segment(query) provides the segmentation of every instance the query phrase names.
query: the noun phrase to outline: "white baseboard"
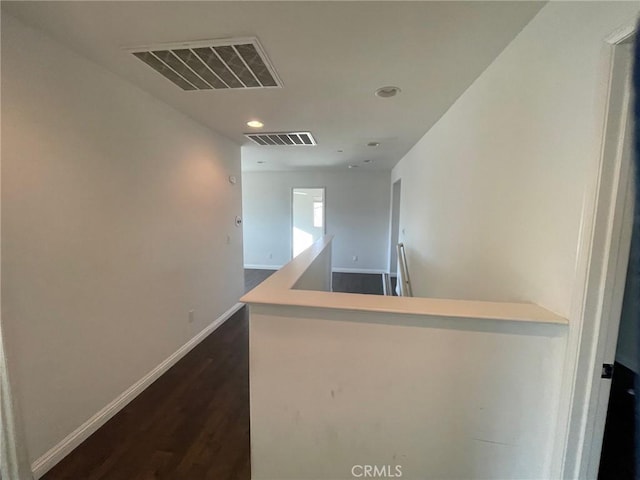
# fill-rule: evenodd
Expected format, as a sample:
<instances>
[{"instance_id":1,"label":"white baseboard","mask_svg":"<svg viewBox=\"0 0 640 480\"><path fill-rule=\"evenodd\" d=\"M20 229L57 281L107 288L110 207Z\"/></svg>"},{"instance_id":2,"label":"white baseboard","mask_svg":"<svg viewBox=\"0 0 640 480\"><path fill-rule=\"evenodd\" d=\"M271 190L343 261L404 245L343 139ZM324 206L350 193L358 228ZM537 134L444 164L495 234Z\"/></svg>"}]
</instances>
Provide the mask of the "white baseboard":
<instances>
[{"instance_id":1,"label":"white baseboard","mask_svg":"<svg viewBox=\"0 0 640 480\"><path fill-rule=\"evenodd\" d=\"M278 270L284 266L282 265L263 265L249 264L245 264L244 267L246 269L270 270Z\"/></svg>"},{"instance_id":2,"label":"white baseboard","mask_svg":"<svg viewBox=\"0 0 640 480\"><path fill-rule=\"evenodd\" d=\"M139 380L56 445L32 463L31 468L35 480L40 478L74 449L90 436L164 373L181 359L210 334L214 331L242 307L244 303L237 303L200 332L147 374Z\"/></svg>"},{"instance_id":3,"label":"white baseboard","mask_svg":"<svg viewBox=\"0 0 640 480\"><path fill-rule=\"evenodd\" d=\"M384 269L366 269L350 268L346 268L336 267L331 270L335 273L349 273L372 274L380 274L387 273Z\"/></svg>"},{"instance_id":4,"label":"white baseboard","mask_svg":"<svg viewBox=\"0 0 640 480\"><path fill-rule=\"evenodd\" d=\"M383 269L374 269L352 268L348 268L336 267L331 270L336 273L350 273L373 274L380 274L387 273L387 271ZM245 269L268 270L278 270L284 266L282 265L267 265L249 264L245 264L244 267ZM391 274L394 278L397 274Z\"/></svg>"}]
</instances>

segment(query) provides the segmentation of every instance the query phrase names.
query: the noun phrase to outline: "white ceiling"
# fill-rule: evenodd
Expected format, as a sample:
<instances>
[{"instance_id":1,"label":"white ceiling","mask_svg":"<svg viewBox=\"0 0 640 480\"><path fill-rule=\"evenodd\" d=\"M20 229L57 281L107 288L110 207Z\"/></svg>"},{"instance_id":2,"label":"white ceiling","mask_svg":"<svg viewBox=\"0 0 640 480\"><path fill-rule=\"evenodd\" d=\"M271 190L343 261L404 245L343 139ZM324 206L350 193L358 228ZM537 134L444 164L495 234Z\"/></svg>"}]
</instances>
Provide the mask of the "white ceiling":
<instances>
[{"instance_id":1,"label":"white ceiling","mask_svg":"<svg viewBox=\"0 0 640 480\"><path fill-rule=\"evenodd\" d=\"M243 170L313 168L343 168L356 163L361 169L390 169L440 117L542 7L542 2L503 1L387 2L269 2L265 1L207 2L2 2L2 11L44 31L76 51L121 76L193 118L243 145ZM257 90L216 90L184 92L127 52L123 48L162 43L204 40L236 36L258 36L283 82L285 88ZM311 131L319 144L314 147L258 147L243 137L248 120L256 118L264 121L264 131ZM383 99L373 96L376 88L392 84L403 89L398 97ZM380 142L379 148L365 146L370 141Z\"/></svg>"}]
</instances>

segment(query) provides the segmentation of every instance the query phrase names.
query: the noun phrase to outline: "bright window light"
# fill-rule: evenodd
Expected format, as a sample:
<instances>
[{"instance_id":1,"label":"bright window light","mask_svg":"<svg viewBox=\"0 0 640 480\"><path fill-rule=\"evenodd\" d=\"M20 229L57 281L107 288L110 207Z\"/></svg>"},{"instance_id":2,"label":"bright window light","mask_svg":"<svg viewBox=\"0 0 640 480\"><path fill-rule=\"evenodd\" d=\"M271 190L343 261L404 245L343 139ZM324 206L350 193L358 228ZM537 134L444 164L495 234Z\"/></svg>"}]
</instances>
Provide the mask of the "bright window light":
<instances>
[{"instance_id":1,"label":"bright window light","mask_svg":"<svg viewBox=\"0 0 640 480\"><path fill-rule=\"evenodd\" d=\"M313 202L313 226L317 228L323 228L323 217L324 219L323 211L323 202Z\"/></svg>"}]
</instances>

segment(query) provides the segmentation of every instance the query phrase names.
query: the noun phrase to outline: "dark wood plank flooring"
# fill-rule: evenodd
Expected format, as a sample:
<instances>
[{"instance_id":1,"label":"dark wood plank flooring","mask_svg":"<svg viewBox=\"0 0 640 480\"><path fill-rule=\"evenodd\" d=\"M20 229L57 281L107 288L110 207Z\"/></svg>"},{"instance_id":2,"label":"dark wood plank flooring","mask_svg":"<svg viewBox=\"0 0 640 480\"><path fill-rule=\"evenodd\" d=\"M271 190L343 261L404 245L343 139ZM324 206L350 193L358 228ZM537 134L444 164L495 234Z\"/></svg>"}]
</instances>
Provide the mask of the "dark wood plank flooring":
<instances>
[{"instance_id":1,"label":"dark wood plank flooring","mask_svg":"<svg viewBox=\"0 0 640 480\"><path fill-rule=\"evenodd\" d=\"M251 269L245 269L244 271L245 293L251 290L278 270Z\"/></svg>"},{"instance_id":2,"label":"dark wood plank flooring","mask_svg":"<svg viewBox=\"0 0 640 480\"><path fill-rule=\"evenodd\" d=\"M244 307L221 326L43 477L46 480L93 480L104 479L115 480L156 479L179 480L250 480L249 394L248 371L248 316Z\"/></svg>"},{"instance_id":3,"label":"dark wood plank flooring","mask_svg":"<svg viewBox=\"0 0 640 480\"><path fill-rule=\"evenodd\" d=\"M383 279L381 274L342 273L333 272L332 277L332 287L334 292L371 294L378 295L383 295Z\"/></svg>"},{"instance_id":4,"label":"dark wood plank flooring","mask_svg":"<svg viewBox=\"0 0 640 480\"><path fill-rule=\"evenodd\" d=\"M343 273L335 272L332 275L333 292L355 293L383 295L383 280L381 274ZM245 292L250 291L267 278L273 274L277 270L248 269L244 269ZM395 289L395 277L391 278Z\"/></svg>"}]
</instances>

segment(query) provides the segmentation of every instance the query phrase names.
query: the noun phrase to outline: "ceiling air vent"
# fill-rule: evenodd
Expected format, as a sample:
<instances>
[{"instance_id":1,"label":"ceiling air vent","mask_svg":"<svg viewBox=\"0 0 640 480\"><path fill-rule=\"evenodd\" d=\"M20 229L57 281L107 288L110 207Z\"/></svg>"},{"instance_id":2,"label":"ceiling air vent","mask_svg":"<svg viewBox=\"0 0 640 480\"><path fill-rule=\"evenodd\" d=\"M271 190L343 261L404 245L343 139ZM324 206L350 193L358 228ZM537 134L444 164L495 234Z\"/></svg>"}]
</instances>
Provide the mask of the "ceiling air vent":
<instances>
[{"instance_id":1,"label":"ceiling air vent","mask_svg":"<svg viewBox=\"0 0 640 480\"><path fill-rule=\"evenodd\" d=\"M128 49L132 54L182 89L187 91L217 89L243 89L276 88L283 87L281 82L257 38L256 37L216 40L193 43L185 43Z\"/></svg>"},{"instance_id":2,"label":"ceiling air vent","mask_svg":"<svg viewBox=\"0 0 640 480\"><path fill-rule=\"evenodd\" d=\"M317 143L310 132L277 132L275 133L245 133L245 137L251 140L255 143L262 146L315 146Z\"/></svg>"}]
</instances>

